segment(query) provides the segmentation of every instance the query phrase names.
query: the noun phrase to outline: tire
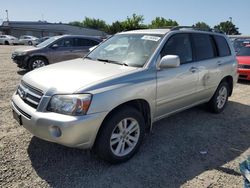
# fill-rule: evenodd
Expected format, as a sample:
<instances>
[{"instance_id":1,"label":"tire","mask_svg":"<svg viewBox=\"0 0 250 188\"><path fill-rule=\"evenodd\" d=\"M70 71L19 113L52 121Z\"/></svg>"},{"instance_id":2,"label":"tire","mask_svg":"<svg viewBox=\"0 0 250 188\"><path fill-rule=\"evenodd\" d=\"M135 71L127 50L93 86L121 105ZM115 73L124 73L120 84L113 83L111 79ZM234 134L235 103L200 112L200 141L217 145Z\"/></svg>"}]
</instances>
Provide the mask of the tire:
<instances>
[{"instance_id":1,"label":"tire","mask_svg":"<svg viewBox=\"0 0 250 188\"><path fill-rule=\"evenodd\" d=\"M7 41L4 42L5 45L9 45L9 42Z\"/></svg>"},{"instance_id":2,"label":"tire","mask_svg":"<svg viewBox=\"0 0 250 188\"><path fill-rule=\"evenodd\" d=\"M48 59L46 59L42 57L35 57L31 58L28 62L28 68L29 70L33 70L47 65L49 64L47 60Z\"/></svg>"},{"instance_id":3,"label":"tire","mask_svg":"<svg viewBox=\"0 0 250 188\"><path fill-rule=\"evenodd\" d=\"M32 41L28 41L28 45L32 46L33 45Z\"/></svg>"},{"instance_id":4,"label":"tire","mask_svg":"<svg viewBox=\"0 0 250 188\"><path fill-rule=\"evenodd\" d=\"M124 162L130 159L138 150L142 142L143 138L145 134L145 122L143 117L141 113L135 109L129 106L124 106L123 108L118 110L114 113L106 120L102 126L101 132L99 133L94 147L94 151L100 158L113 164ZM125 129L121 130L124 126L128 129L125 131ZM129 128L132 132L127 131ZM124 123L127 122L127 125ZM110 137L113 136L113 138Z\"/></svg>"},{"instance_id":5,"label":"tire","mask_svg":"<svg viewBox=\"0 0 250 188\"><path fill-rule=\"evenodd\" d=\"M218 87L213 96L207 104L208 108L209 111L213 113L221 113L224 109L227 103L229 94L229 86L227 82L222 82Z\"/></svg>"}]
</instances>

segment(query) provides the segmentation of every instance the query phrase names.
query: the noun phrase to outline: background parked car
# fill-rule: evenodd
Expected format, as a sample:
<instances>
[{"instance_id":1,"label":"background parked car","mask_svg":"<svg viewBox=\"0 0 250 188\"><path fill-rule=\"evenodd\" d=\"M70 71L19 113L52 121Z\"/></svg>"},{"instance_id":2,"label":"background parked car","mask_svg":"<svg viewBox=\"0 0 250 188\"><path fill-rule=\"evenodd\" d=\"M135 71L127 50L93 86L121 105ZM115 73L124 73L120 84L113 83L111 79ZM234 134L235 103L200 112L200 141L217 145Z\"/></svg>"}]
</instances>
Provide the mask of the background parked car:
<instances>
[{"instance_id":1,"label":"background parked car","mask_svg":"<svg viewBox=\"0 0 250 188\"><path fill-rule=\"evenodd\" d=\"M239 52L241 49L243 47L249 44L250 44L250 38L238 38L240 39L236 39L233 41L233 45L236 52Z\"/></svg>"},{"instance_id":2,"label":"background parked car","mask_svg":"<svg viewBox=\"0 0 250 188\"><path fill-rule=\"evenodd\" d=\"M38 40L38 44L39 44L50 38L51 37L47 36L45 37L39 38Z\"/></svg>"},{"instance_id":3,"label":"background parked car","mask_svg":"<svg viewBox=\"0 0 250 188\"><path fill-rule=\"evenodd\" d=\"M13 36L9 35L0 35L0 44L10 45L11 44L12 45L19 44L19 42L17 38Z\"/></svg>"},{"instance_id":4,"label":"background parked car","mask_svg":"<svg viewBox=\"0 0 250 188\"><path fill-rule=\"evenodd\" d=\"M59 36L52 37L39 44L36 46L22 48L17 50L13 52L12 57L13 61L17 64L18 67L27 69L31 70L50 64L62 61L78 58L84 57L84 55L88 53L90 48L99 44L102 40L96 37L83 36L71 35L65 35Z\"/></svg>"},{"instance_id":5,"label":"background parked car","mask_svg":"<svg viewBox=\"0 0 250 188\"><path fill-rule=\"evenodd\" d=\"M37 45L38 43L38 38L33 36L23 35L25 36L21 36L19 40L20 45L21 44L28 45Z\"/></svg>"},{"instance_id":6,"label":"background parked car","mask_svg":"<svg viewBox=\"0 0 250 188\"><path fill-rule=\"evenodd\" d=\"M250 45L246 45L246 46L241 48L241 49L237 54L238 66L239 79L250 80Z\"/></svg>"}]
</instances>

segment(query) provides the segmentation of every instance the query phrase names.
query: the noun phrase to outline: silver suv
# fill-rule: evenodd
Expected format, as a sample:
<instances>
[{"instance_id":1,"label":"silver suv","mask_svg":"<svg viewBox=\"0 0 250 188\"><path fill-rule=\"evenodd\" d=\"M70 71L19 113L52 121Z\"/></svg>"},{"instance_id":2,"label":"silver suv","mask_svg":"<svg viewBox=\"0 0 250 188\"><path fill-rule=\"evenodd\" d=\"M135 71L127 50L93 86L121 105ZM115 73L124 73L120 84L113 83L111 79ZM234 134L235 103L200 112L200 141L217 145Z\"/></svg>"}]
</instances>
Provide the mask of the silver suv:
<instances>
[{"instance_id":1,"label":"silver suv","mask_svg":"<svg viewBox=\"0 0 250 188\"><path fill-rule=\"evenodd\" d=\"M125 161L132 157L138 149L146 132L151 130L153 123L172 114L200 104L206 103L210 112L219 113L225 108L228 98L232 93L234 85L237 79L237 63L234 50L229 40L224 34L213 32L208 32L179 27L171 29L141 30L125 32L117 34L105 41L92 51L83 59L78 59L53 65L32 71L24 76L11 101L14 118L34 135L42 139L71 147L82 148L91 148L103 159L113 163L117 163Z\"/></svg>"}]
</instances>

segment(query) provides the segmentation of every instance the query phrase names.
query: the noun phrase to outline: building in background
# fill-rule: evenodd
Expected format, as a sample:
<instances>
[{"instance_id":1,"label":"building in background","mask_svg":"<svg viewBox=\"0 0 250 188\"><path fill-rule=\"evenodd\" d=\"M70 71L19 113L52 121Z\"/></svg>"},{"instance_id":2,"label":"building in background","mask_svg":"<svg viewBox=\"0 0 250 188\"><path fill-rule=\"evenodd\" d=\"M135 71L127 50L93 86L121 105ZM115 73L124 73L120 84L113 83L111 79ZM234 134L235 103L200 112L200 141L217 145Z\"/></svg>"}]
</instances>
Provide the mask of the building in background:
<instances>
[{"instance_id":1,"label":"building in background","mask_svg":"<svg viewBox=\"0 0 250 188\"><path fill-rule=\"evenodd\" d=\"M51 36L68 34L81 35L96 36L105 37L107 34L105 32L93 29L86 28L74 26L66 24L60 23L49 23L45 21L32 22L30 21L4 21L0 27L0 33L2 32L3 34L10 35L14 36L18 38L23 35L31 35L37 37Z\"/></svg>"}]
</instances>

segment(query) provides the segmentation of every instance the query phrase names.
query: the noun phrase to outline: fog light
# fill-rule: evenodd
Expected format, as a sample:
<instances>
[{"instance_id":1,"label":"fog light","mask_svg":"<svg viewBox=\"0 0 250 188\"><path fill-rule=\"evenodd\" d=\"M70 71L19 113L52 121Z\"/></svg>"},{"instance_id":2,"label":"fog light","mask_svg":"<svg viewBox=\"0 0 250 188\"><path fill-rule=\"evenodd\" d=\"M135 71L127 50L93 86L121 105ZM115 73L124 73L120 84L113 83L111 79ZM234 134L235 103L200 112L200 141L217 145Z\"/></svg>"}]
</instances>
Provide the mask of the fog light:
<instances>
[{"instance_id":1,"label":"fog light","mask_svg":"<svg viewBox=\"0 0 250 188\"><path fill-rule=\"evenodd\" d=\"M49 128L50 134L54 137L60 137L62 134L61 129L57 126L52 126Z\"/></svg>"}]
</instances>

